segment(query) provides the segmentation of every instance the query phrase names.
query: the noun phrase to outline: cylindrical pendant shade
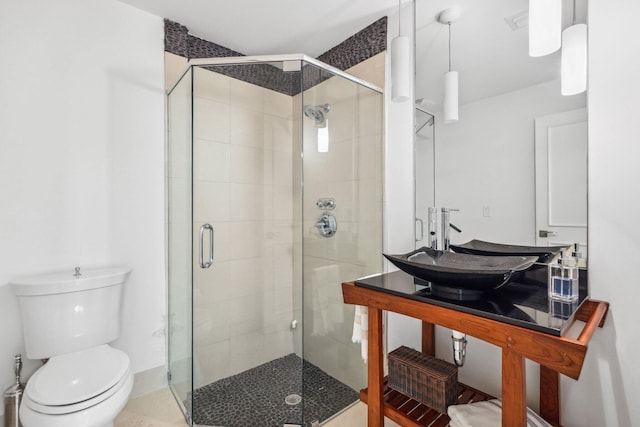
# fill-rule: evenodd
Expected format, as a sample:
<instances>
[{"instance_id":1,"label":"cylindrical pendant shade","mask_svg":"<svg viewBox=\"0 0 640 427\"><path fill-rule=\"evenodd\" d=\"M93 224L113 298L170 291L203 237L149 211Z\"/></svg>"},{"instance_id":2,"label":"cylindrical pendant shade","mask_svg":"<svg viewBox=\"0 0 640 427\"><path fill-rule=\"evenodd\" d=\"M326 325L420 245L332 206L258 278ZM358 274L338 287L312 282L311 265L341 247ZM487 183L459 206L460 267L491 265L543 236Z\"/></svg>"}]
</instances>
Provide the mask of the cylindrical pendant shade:
<instances>
[{"instance_id":1,"label":"cylindrical pendant shade","mask_svg":"<svg viewBox=\"0 0 640 427\"><path fill-rule=\"evenodd\" d=\"M529 55L533 57L544 56L554 52L560 48L561 44L562 18L562 1L558 0L529 0Z\"/></svg>"},{"instance_id":2,"label":"cylindrical pendant shade","mask_svg":"<svg viewBox=\"0 0 640 427\"><path fill-rule=\"evenodd\" d=\"M408 36L398 36L393 39L391 45L391 77L392 83L391 87L392 97L392 101L397 102L402 102L406 101L410 98L411 78L410 42Z\"/></svg>"},{"instance_id":3,"label":"cylindrical pendant shade","mask_svg":"<svg viewBox=\"0 0 640 427\"><path fill-rule=\"evenodd\" d=\"M587 86L587 24L576 24L565 29L562 33L561 83L561 91L562 95L574 95L585 91Z\"/></svg>"},{"instance_id":4,"label":"cylindrical pendant shade","mask_svg":"<svg viewBox=\"0 0 640 427\"><path fill-rule=\"evenodd\" d=\"M444 122L447 123L457 122L459 118L458 111L458 71L450 71L445 74L444 83L444 100L443 104L444 116Z\"/></svg>"}]
</instances>

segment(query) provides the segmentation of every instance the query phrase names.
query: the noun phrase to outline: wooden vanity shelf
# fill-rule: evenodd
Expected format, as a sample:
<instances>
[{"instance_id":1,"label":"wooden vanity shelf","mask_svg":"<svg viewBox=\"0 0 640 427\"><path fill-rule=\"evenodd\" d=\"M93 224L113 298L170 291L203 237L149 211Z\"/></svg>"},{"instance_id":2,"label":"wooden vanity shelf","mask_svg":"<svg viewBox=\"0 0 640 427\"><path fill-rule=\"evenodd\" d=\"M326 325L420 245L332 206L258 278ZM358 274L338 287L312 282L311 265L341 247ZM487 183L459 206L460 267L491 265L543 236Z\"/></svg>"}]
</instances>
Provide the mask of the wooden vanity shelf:
<instances>
[{"instance_id":1,"label":"wooden vanity shelf","mask_svg":"<svg viewBox=\"0 0 640 427\"><path fill-rule=\"evenodd\" d=\"M589 342L597 327L602 327L608 310L608 302L585 299L562 328L563 333L576 320L586 322L577 339L565 337L562 333L547 333L528 327L501 321L497 318L488 318L476 312L451 304L432 301L418 294L412 278L401 272L395 272L356 282L346 282L342 284L344 303L368 307L368 387L360 392L360 399L368 405L368 427L383 427L385 415L402 426L447 426L449 422L448 416L436 412L388 387L383 374L382 311L394 312L422 320L422 353L435 355L435 339L434 324L456 330L502 348L502 427L526 427L526 387L525 358L540 364L540 415L554 426L560 426L560 373L577 380L582 369ZM468 403L493 398L489 395L459 383L460 395L459 403Z\"/></svg>"},{"instance_id":2,"label":"wooden vanity shelf","mask_svg":"<svg viewBox=\"0 0 640 427\"><path fill-rule=\"evenodd\" d=\"M419 402L410 398L399 392L388 387L386 377L384 380L384 416L403 426L412 427L445 427L449 425L450 418L445 414L438 412ZM465 404L493 399L494 397L461 383L458 383L458 404ZM365 403L368 403L368 390L365 388L360 391L360 400Z\"/></svg>"}]
</instances>

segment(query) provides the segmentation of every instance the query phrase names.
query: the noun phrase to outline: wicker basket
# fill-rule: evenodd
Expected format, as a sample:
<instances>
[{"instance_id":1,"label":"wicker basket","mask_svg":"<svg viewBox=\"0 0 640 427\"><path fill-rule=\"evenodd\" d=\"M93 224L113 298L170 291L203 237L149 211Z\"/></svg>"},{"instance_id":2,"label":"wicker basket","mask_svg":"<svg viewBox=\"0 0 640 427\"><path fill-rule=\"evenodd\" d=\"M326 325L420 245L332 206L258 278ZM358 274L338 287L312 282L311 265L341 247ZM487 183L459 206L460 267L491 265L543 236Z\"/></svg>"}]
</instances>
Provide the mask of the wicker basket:
<instances>
[{"instance_id":1,"label":"wicker basket","mask_svg":"<svg viewBox=\"0 0 640 427\"><path fill-rule=\"evenodd\" d=\"M452 364L404 346L401 346L388 354L388 365L389 369L388 380L388 386L444 414L448 406L458 402L458 392L457 367Z\"/></svg>"}]
</instances>

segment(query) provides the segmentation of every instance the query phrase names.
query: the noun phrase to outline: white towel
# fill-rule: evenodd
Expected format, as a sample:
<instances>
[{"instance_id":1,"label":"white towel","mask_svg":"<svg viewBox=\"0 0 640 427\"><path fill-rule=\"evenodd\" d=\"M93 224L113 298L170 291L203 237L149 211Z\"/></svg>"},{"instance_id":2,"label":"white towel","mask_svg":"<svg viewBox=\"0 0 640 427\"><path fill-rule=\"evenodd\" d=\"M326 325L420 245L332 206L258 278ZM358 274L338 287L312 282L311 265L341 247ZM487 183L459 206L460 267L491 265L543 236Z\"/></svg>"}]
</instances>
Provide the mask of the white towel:
<instances>
[{"instance_id":1,"label":"white towel","mask_svg":"<svg viewBox=\"0 0 640 427\"><path fill-rule=\"evenodd\" d=\"M355 310L354 323L353 327L352 342L361 344L361 356L364 362L366 363L368 359L368 307L356 305Z\"/></svg>"},{"instance_id":2,"label":"white towel","mask_svg":"<svg viewBox=\"0 0 640 427\"><path fill-rule=\"evenodd\" d=\"M502 414L502 403L500 399L494 399L492 400L484 401L468 404L455 405L449 406L447 412L451 420L449 427L497 427L501 426ZM529 408L527 408L527 427L551 427L551 425Z\"/></svg>"},{"instance_id":3,"label":"white towel","mask_svg":"<svg viewBox=\"0 0 640 427\"><path fill-rule=\"evenodd\" d=\"M361 356L365 364L368 360L368 307L355 305L355 311L352 338L352 342L356 343L360 343ZM383 364L383 374L387 376L388 370L387 345L386 338L386 315L384 315L382 332L383 336L382 342Z\"/></svg>"}]
</instances>

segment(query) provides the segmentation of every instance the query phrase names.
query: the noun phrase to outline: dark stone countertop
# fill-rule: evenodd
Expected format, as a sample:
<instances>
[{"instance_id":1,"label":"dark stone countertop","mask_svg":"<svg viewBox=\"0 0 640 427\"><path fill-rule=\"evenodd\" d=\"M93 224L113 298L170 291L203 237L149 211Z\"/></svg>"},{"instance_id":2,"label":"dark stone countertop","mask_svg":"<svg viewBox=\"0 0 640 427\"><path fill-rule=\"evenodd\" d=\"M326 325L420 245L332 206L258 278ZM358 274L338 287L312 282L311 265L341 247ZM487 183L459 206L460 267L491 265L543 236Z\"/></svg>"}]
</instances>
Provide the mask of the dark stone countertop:
<instances>
[{"instance_id":1,"label":"dark stone countertop","mask_svg":"<svg viewBox=\"0 0 640 427\"><path fill-rule=\"evenodd\" d=\"M575 313L587 297L587 270L581 268L579 279L579 300L573 303L567 303L549 299L547 291L547 267L543 265L536 265L521 276L497 289L484 293L480 298L473 300L457 300L435 295L430 284L400 271L372 276L356 280L355 285L459 311L558 336L564 335L571 324Z\"/></svg>"}]
</instances>

